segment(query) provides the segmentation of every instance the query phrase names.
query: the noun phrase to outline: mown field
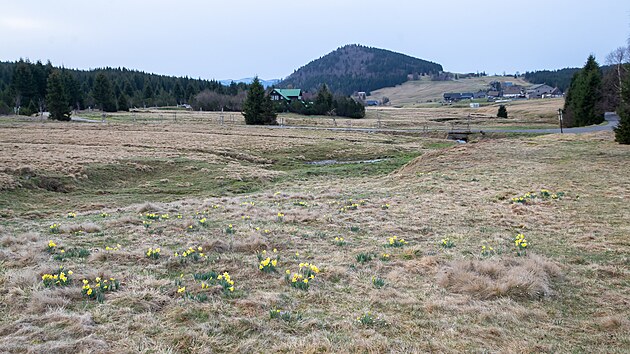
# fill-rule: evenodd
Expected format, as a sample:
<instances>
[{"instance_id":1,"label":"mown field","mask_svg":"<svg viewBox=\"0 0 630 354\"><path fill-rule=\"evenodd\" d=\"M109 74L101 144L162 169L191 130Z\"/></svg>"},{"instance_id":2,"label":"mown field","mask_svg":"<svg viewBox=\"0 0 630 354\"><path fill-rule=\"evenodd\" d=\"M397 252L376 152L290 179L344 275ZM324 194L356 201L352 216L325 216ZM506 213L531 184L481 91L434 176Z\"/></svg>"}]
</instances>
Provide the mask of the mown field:
<instances>
[{"instance_id":1,"label":"mown field","mask_svg":"<svg viewBox=\"0 0 630 354\"><path fill-rule=\"evenodd\" d=\"M264 128L190 121L176 123L56 123L2 119L0 128L0 352L396 352L627 352L630 347L630 281L628 184L630 148L613 143L613 134L476 137L472 143L458 146L437 137L340 131ZM345 164L308 164L325 160L340 160Z\"/></svg>"}]
</instances>

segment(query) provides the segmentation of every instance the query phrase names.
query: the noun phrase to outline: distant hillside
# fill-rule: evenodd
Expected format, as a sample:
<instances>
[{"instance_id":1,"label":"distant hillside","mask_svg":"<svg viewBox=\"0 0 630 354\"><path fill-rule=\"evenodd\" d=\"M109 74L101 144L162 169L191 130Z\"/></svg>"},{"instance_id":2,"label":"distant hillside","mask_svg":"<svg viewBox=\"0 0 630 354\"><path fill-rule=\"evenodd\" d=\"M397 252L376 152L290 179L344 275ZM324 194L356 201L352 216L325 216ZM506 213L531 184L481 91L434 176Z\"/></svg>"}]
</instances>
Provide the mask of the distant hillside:
<instances>
[{"instance_id":1,"label":"distant hillside","mask_svg":"<svg viewBox=\"0 0 630 354\"><path fill-rule=\"evenodd\" d=\"M333 92L348 95L358 91L369 92L380 88L398 85L405 82L409 74L430 74L437 73L443 70L441 65L406 55L386 50L358 45L346 45L300 68L284 80L277 86L300 88L311 92L316 90L320 85L325 83Z\"/></svg>"},{"instance_id":2,"label":"distant hillside","mask_svg":"<svg viewBox=\"0 0 630 354\"><path fill-rule=\"evenodd\" d=\"M572 78L574 74L580 70L579 68L563 68L565 69L553 70L545 70L530 72L526 72L524 75L525 78L532 83L539 84L546 84L551 86L560 88L563 92L566 91L570 84Z\"/></svg>"},{"instance_id":3,"label":"distant hillside","mask_svg":"<svg viewBox=\"0 0 630 354\"><path fill-rule=\"evenodd\" d=\"M489 89L491 81L509 81L516 85L527 86L532 85L521 78L517 78L500 76L483 76L456 80L444 81L431 81L429 77L424 78L416 81L409 81L397 86L384 88L371 92L371 99L380 100L384 97L389 97L391 105L408 107L425 103L429 101L439 101L443 98L443 94L447 92L476 92Z\"/></svg>"},{"instance_id":4,"label":"distant hillside","mask_svg":"<svg viewBox=\"0 0 630 354\"><path fill-rule=\"evenodd\" d=\"M531 72L525 72L524 77L530 82L536 84L546 84L551 86L560 88L564 92L567 90L575 73L579 71L582 68L563 68L565 69L553 70L543 70ZM605 74L613 67L609 65L610 66L602 66L600 70Z\"/></svg>"},{"instance_id":5,"label":"distant hillside","mask_svg":"<svg viewBox=\"0 0 630 354\"><path fill-rule=\"evenodd\" d=\"M246 84L248 85L252 83L254 78L252 77L250 78L245 78L236 80L230 79L221 80L219 81L222 85L227 86L228 86L233 82L237 84L242 83ZM271 86L276 85L281 81L280 79L276 79L264 80L259 78L261 84L266 88Z\"/></svg>"}]
</instances>

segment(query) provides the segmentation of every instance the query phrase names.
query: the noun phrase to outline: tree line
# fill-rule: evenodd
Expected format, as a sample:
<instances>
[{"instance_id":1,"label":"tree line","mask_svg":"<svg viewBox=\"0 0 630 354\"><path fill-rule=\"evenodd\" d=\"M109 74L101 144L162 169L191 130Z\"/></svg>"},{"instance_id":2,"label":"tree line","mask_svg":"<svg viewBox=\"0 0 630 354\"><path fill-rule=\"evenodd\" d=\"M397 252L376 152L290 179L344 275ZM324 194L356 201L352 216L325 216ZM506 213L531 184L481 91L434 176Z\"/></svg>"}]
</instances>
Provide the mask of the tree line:
<instances>
[{"instance_id":1,"label":"tree line","mask_svg":"<svg viewBox=\"0 0 630 354\"><path fill-rule=\"evenodd\" d=\"M621 47L612 52L607 58L609 65L604 72L593 55L589 56L584 66L573 74L566 93L564 109L564 121L568 127L575 127L599 124L604 121L604 112L609 111L616 111L621 119L615 131L615 141L624 144L630 144L630 45L626 47Z\"/></svg>"},{"instance_id":2,"label":"tree line","mask_svg":"<svg viewBox=\"0 0 630 354\"><path fill-rule=\"evenodd\" d=\"M312 115L321 115L336 116L352 118L365 118L365 107L363 103L346 96L338 95L334 95L330 90L326 84L322 84L317 92L313 102L304 102L299 100L295 100L289 103L283 100L275 102L275 110L278 112L290 112L309 116Z\"/></svg>"},{"instance_id":3,"label":"tree line","mask_svg":"<svg viewBox=\"0 0 630 354\"><path fill-rule=\"evenodd\" d=\"M120 110L124 111L134 107L171 106L179 104L190 104L194 109L240 111L244 97L249 85L241 83L225 86L215 80L207 80L151 74L124 68L104 68L89 70L79 70L53 66L49 61L44 65L40 60L34 63L21 59L16 62L0 62L0 114L9 114L19 109L19 114L30 115L48 110L47 97L49 88L61 86L64 94L57 93L57 98L73 109L98 108L108 112ZM49 80L56 71L54 86L49 85Z\"/></svg>"}]
</instances>

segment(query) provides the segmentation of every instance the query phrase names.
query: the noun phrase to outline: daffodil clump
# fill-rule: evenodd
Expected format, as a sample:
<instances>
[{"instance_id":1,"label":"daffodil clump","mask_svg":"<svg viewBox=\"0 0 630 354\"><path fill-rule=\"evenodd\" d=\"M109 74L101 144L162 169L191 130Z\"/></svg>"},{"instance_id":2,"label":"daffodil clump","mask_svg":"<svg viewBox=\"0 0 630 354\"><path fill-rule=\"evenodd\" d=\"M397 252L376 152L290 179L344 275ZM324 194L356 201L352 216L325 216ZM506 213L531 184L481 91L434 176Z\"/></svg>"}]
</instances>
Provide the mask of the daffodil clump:
<instances>
[{"instance_id":1,"label":"daffodil clump","mask_svg":"<svg viewBox=\"0 0 630 354\"><path fill-rule=\"evenodd\" d=\"M77 214L73 212L69 212L68 214L67 212L67 218L74 218L78 215Z\"/></svg>"},{"instance_id":2,"label":"daffodil clump","mask_svg":"<svg viewBox=\"0 0 630 354\"><path fill-rule=\"evenodd\" d=\"M342 214L343 213L349 210L357 210L359 206L359 204L357 203L352 203L341 207L339 210Z\"/></svg>"},{"instance_id":3,"label":"daffodil clump","mask_svg":"<svg viewBox=\"0 0 630 354\"><path fill-rule=\"evenodd\" d=\"M402 238L398 238L397 236L393 236L393 237L388 238L388 243L387 241L386 247L402 247L409 243Z\"/></svg>"},{"instance_id":4,"label":"daffodil clump","mask_svg":"<svg viewBox=\"0 0 630 354\"><path fill-rule=\"evenodd\" d=\"M284 220L285 214L281 212L278 212L276 218L277 221L279 222L283 222Z\"/></svg>"},{"instance_id":5,"label":"daffodil clump","mask_svg":"<svg viewBox=\"0 0 630 354\"><path fill-rule=\"evenodd\" d=\"M225 233L228 234L234 234L236 232L233 226L233 224L229 224L225 229Z\"/></svg>"},{"instance_id":6,"label":"daffodil clump","mask_svg":"<svg viewBox=\"0 0 630 354\"><path fill-rule=\"evenodd\" d=\"M381 205L381 209L386 210L390 208L390 204L386 203L386 204Z\"/></svg>"},{"instance_id":7,"label":"daffodil clump","mask_svg":"<svg viewBox=\"0 0 630 354\"><path fill-rule=\"evenodd\" d=\"M356 257L357 262L361 263L361 264L369 262L373 259L373 255L371 253L367 253L361 252L363 253L359 253Z\"/></svg>"},{"instance_id":8,"label":"daffodil clump","mask_svg":"<svg viewBox=\"0 0 630 354\"><path fill-rule=\"evenodd\" d=\"M93 285L90 279L83 279L82 294L88 298L102 303L105 298L105 293L110 292L116 291L120 288L120 284L118 280L112 277L108 279L103 279L100 277L95 277Z\"/></svg>"},{"instance_id":9,"label":"daffodil clump","mask_svg":"<svg viewBox=\"0 0 630 354\"><path fill-rule=\"evenodd\" d=\"M258 266L259 270L263 272L268 273L276 272L279 258L276 254L278 250L274 249L273 252L275 256L274 258L268 256L266 250L264 250L260 253L257 253L257 257L259 261L259 265Z\"/></svg>"},{"instance_id":10,"label":"daffodil clump","mask_svg":"<svg viewBox=\"0 0 630 354\"><path fill-rule=\"evenodd\" d=\"M189 260L196 262L200 260L207 260L208 256L203 252L203 248L200 246L195 247L190 247L186 250L174 253L174 257L179 260L183 263Z\"/></svg>"},{"instance_id":11,"label":"daffodil clump","mask_svg":"<svg viewBox=\"0 0 630 354\"><path fill-rule=\"evenodd\" d=\"M101 215L100 216L103 218L105 218L111 215L107 214L109 213L103 212L99 214Z\"/></svg>"},{"instance_id":12,"label":"daffodil clump","mask_svg":"<svg viewBox=\"0 0 630 354\"><path fill-rule=\"evenodd\" d=\"M379 325L383 325L386 324L384 320L377 316L372 315L370 311L366 313L361 315L356 318L357 323L360 325L367 327L371 327Z\"/></svg>"},{"instance_id":13,"label":"daffodil clump","mask_svg":"<svg viewBox=\"0 0 630 354\"><path fill-rule=\"evenodd\" d=\"M181 295L185 299L193 300L203 302L207 300L212 287L220 287L225 295L230 296L235 292L234 281L227 271L222 274L213 271L209 271L205 273L193 273L192 276L194 283L184 281L186 280L183 273L175 281L175 286L177 286L177 295Z\"/></svg>"},{"instance_id":14,"label":"daffodil clump","mask_svg":"<svg viewBox=\"0 0 630 354\"><path fill-rule=\"evenodd\" d=\"M144 225L145 229L148 229L152 224L152 222L147 220L143 220L143 227Z\"/></svg>"},{"instance_id":15,"label":"daffodil clump","mask_svg":"<svg viewBox=\"0 0 630 354\"><path fill-rule=\"evenodd\" d=\"M335 237L334 241L332 242L337 246L343 246L347 243L343 237Z\"/></svg>"},{"instance_id":16,"label":"daffodil clump","mask_svg":"<svg viewBox=\"0 0 630 354\"><path fill-rule=\"evenodd\" d=\"M192 278L196 281L203 281L207 282L216 281L218 275L219 274L213 271L208 271L210 272L202 273L194 273Z\"/></svg>"},{"instance_id":17,"label":"daffodil clump","mask_svg":"<svg viewBox=\"0 0 630 354\"><path fill-rule=\"evenodd\" d=\"M257 231L259 231L263 234L268 234L272 232L268 229L264 229L263 231L260 227L255 227L256 232Z\"/></svg>"},{"instance_id":18,"label":"daffodil clump","mask_svg":"<svg viewBox=\"0 0 630 354\"><path fill-rule=\"evenodd\" d=\"M210 289L210 285L205 282L201 282L201 284L197 285L193 288L189 286L183 286L180 284L176 285L178 286L177 290L177 294L181 294L184 299L192 300L200 302L204 302L208 300L208 289Z\"/></svg>"},{"instance_id":19,"label":"daffodil clump","mask_svg":"<svg viewBox=\"0 0 630 354\"><path fill-rule=\"evenodd\" d=\"M295 288L302 290L308 290L312 281L314 280L316 275L320 272L319 268L313 264L305 263L299 263L299 271L292 273L290 269L285 270L285 281Z\"/></svg>"},{"instance_id":20,"label":"daffodil clump","mask_svg":"<svg viewBox=\"0 0 630 354\"><path fill-rule=\"evenodd\" d=\"M383 261L387 261L391 260L391 255L387 253L383 253L380 257L380 260Z\"/></svg>"},{"instance_id":21,"label":"daffodil clump","mask_svg":"<svg viewBox=\"0 0 630 354\"><path fill-rule=\"evenodd\" d=\"M207 220L207 219L208 218L204 217L200 219L199 218L198 222L201 227L206 227L208 225Z\"/></svg>"},{"instance_id":22,"label":"daffodil clump","mask_svg":"<svg viewBox=\"0 0 630 354\"><path fill-rule=\"evenodd\" d=\"M373 277L372 279L372 283L375 288L379 289L384 287L385 285L385 280L379 277Z\"/></svg>"},{"instance_id":23,"label":"daffodil clump","mask_svg":"<svg viewBox=\"0 0 630 354\"><path fill-rule=\"evenodd\" d=\"M524 234L519 234L515 237L514 242L515 246L517 250L517 255L525 255L528 246L528 242L525 237Z\"/></svg>"},{"instance_id":24,"label":"daffodil clump","mask_svg":"<svg viewBox=\"0 0 630 354\"><path fill-rule=\"evenodd\" d=\"M119 244L117 244L117 245L113 247L107 246L105 247L105 251L117 251L121 249L123 247Z\"/></svg>"},{"instance_id":25,"label":"daffodil clump","mask_svg":"<svg viewBox=\"0 0 630 354\"><path fill-rule=\"evenodd\" d=\"M292 313L289 311L284 311L280 309L273 309L269 311L270 320L271 319L280 319L285 321L288 322L300 320L302 319L302 315L298 313Z\"/></svg>"},{"instance_id":26,"label":"daffodil clump","mask_svg":"<svg viewBox=\"0 0 630 354\"><path fill-rule=\"evenodd\" d=\"M161 250L159 247L154 249L150 247L146 253L146 255L147 257L153 259L159 259Z\"/></svg>"},{"instance_id":27,"label":"daffodil clump","mask_svg":"<svg viewBox=\"0 0 630 354\"><path fill-rule=\"evenodd\" d=\"M71 248L67 250L63 249L60 249L58 253L55 254L53 258L56 260L62 261L66 259L67 258L85 258L89 257L91 253L88 249L82 248Z\"/></svg>"},{"instance_id":28,"label":"daffodil clump","mask_svg":"<svg viewBox=\"0 0 630 354\"><path fill-rule=\"evenodd\" d=\"M307 207L309 206L308 203L307 203L303 201L297 201L292 204L298 206L303 207Z\"/></svg>"},{"instance_id":29,"label":"daffodil clump","mask_svg":"<svg viewBox=\"0 0 630 354\"><path fill-rule=\"evenodd\" d=\"M231 278L228 272L224 272L224 273L217 276L217 283L223 288L224 294L228 295L235 291L234 282Z\"/></svg>"},{"instance_id":30,"label":"daffodil clump","mask_svg":"<svg viewBox=\"0 0 630 354\"><path fill-rule=\"evenodd\" d=\"M57 234L60 233L60 226L62 225L55 223L53 223L53 224L49 226L49 232L53 234Z\"/></svg>"},{"instance_id":31,"label":"daffodil clump","mask_svg":"<svg viewBox=\"0 0 630 354\"><path fill-rule=\"evenodd\" d=\"M455 243L449 238L445 238L441 240L440 245L443 248L451 248L455 247Z\"/></svg>"},{"instance_id":32,"label":"daffodil clump","mask_svg":"<svg viewBox=\"0 0 630 354\"><path fill-rule=\"evenodd\" d=\"M496 254L496 253L493 247L484 245L482 245L481 250L481 256L487 257Z\"/></svg>"},{"instance_id":33,"label":"daffodil clump","mask_svg":"<svg viewBox=\"0 0 630 354\"><path fill-rule=\"evenodd\" d=\"M63 267L60 267L56 272L43 274L41 278L43 283L45 287L58 286L65 286L71 284L71 280L70 276L74 274L71 270L67 272L64 271Z\"/></svg>"},{"instance_id":34,"label":"daffodil clump","mask_svg":"<svg viewBox=\"0 0 630 354\"><path fill-rule=\"evenodd\" d=\"M538 198L544 199L548 199L550 198L555 200L560 199L566 194L563 192L557 192L555 193L543 188L539 193L533 192L535 191L525 193L524 195L511 198L511 203L516 203L525 204Z\"/></svg>"},{"instance_id":35,"label":"daffodil clump","mask_svg":"<svg viewBox=\"0 0 630 354\"><path fill-rule=\"evenodd\" d=\"M146 213L145 216L147 219L152 220L158 220L160 219L160 215L156 213Z\"/></svg>"},{"instance_id":36,"label":"daffodil clump","mask_svg":"<svg viewBox=\"0 0 630 354\"><path fill-rule=\"evenodd\" d=\"M47 245L46 251L50 253L55 253L56 249L57 249L57 245L54 241L50 240L49 241Z\"/></svg>"}]
</instances>

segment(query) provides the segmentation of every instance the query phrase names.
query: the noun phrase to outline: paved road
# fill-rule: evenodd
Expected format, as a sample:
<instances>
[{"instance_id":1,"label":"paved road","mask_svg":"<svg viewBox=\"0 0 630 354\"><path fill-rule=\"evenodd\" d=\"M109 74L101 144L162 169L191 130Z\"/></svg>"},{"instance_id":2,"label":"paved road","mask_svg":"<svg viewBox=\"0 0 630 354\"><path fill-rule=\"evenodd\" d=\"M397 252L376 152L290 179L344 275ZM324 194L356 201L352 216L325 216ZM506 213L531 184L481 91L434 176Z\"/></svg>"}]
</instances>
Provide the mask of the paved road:
<instances>
[{"instance_id":1,"label":"paved road","mask_svg":"<svg viewBox=\"0 0 630 354\"><path fill-rule=\"evenodd\" d=\"M606 112L605 115L606 124L589 126L584 127L570 128L564 128L563 133L575 134L602 131L609 131L618 125L619 121L619 117L613 112ZM551 134L557 134L562 133L558 127L554 129L509 129L511 130L493 129L483 130L483 132L492 132L521 133ZM473 132L481 132L478 130L473 130Z\"/></svg>"}]
</instances>

